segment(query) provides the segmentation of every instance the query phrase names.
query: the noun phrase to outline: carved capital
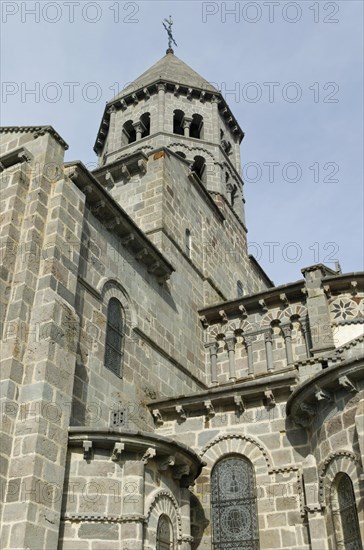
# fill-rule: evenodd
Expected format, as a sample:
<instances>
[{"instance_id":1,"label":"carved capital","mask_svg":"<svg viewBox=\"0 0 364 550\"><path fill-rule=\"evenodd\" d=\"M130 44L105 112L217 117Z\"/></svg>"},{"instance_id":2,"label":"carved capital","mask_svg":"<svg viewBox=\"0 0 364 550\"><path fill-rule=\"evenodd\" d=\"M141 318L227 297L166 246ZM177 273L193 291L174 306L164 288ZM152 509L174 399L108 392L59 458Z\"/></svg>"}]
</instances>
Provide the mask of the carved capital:
<instances>
[{"instance_id":1,"label":"carved capital","mask_svg":"<svg viewBox=\"0 0 364 550\"><path fill-rule=\"evenodd\" d=\"M266 344L267 342L272 343L272 331L270 330L265 332L264 333L264 337Z\"/></svg>"},{"instance_id":2,"label":"carved capital","mask_svg":"<svg viewBox=\"0 0 364 550\"><path fill-rule=\"evenodd\" d=\"M281 329L284 339L290 338L291 336L291 326L288 324L284 325L281 325Z\"/></svg>"},{"instance_id":3,"label":"carved capital","mask_svg":"<svg viewBox=\"0 0 364 550\"><path fill-rule=\"evenodd\" d=\"M235 337L236 336L228 336L230 337L225 337L225 341L227 350L229 352L234 352L235 350L235 346L237 341Z\"/></svg>"}]
</instances>

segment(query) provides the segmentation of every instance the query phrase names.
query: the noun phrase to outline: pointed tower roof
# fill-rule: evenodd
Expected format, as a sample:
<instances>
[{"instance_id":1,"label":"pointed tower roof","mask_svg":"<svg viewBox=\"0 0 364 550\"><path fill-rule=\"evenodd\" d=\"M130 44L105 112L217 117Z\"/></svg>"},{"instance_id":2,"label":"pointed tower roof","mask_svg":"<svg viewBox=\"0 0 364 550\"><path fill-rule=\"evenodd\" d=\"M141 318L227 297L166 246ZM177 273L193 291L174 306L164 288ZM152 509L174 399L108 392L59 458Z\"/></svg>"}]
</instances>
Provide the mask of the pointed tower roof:
<instances>
[{"instance_id":1,"label":"pointed tower roof","mask_svg":"<svg viewBox=\"0 0 364 550\"><path fill-rule=\"evenodd\" d=\"M168 49L166 55L158 61L116 96L108 103L111 103L131 93L160 81L165 81L179 85L187 86L199 89L216 94L221 94L218 90L189 66L176 56L174 54L172 49Z\"/></svg>"}]
</instances>

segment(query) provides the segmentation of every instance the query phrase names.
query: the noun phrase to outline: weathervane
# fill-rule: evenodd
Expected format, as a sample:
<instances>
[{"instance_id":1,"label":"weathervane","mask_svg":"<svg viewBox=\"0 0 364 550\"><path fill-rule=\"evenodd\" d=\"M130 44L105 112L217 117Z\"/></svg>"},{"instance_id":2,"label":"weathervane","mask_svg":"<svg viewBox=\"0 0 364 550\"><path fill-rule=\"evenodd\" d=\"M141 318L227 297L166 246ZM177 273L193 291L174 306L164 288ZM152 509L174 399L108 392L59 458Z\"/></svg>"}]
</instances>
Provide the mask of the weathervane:
<instances>
[{"instance_id":1,"label":"weathervane","mask_svg":"<svg viewBox=\"0 0 364 550\"><path fill-rule=\"evenodd\" d=\"M168 48L167 53L169 52L173 53L172 44L173 43L177 48L177 44L173 37L172 30L173 21L171 16L170 14L169 19L165 19L162 23L168 35Z\"/></svg>"}]
</instances>

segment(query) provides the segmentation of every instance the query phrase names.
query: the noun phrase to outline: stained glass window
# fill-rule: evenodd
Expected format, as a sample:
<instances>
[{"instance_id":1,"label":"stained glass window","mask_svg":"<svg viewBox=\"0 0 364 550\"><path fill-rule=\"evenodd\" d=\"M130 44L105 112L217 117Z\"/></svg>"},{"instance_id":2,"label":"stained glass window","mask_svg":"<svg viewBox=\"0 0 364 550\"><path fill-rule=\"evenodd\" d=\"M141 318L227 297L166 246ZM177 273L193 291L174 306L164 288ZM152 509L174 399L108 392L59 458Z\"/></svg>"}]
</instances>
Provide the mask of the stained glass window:
<instances>
[{"instance_id":1,"label":"stained glass window","mask_svg":"<svg viewBox=\"0 0 364 550\"><path fill-rule=\"evenodd\" d=\"M166 515L162 515L159 519L157 529L157 546L156 550L172 550L174 546L173 539L173 530L171 522Z\"/></svg>"},{"instance_id":2,"label":"stained glass window","mask_svg":"<svg viewBox=\"0 0 364 550\"><path fill-rule=\"evenodd\" d=\"M123 316L121 303L115 298L111 298L108 305L107 320L104 364L106 367L114 372L121 378L122 374L121 370L123 357Z\"/></svg>"},{"instance_id":3,"label":"stained glass window","mask_svg":"<svg viewBox=\"0 0 364 550\"><path fill-rule=\"evenodd\" d=\"M259 550L259 543L255 479L252 465L246 458L235 456L230 456L217 463L212 472L211 481L211 517L213 532L213 550Z\"/></svg>"},{"instance_id":4,"label":"stained glass window","mask_svg":"<svg viewBox=\"0 0 364 550\"><path fill-rule=\"evenodd\" d=\"M353 486L350 477L344 473L339 473L334 480L334 489L331 496L332 497L331 504L336 543L338 550L363 550L361 541L360 530Z\"/></svg>"}]
</instances>

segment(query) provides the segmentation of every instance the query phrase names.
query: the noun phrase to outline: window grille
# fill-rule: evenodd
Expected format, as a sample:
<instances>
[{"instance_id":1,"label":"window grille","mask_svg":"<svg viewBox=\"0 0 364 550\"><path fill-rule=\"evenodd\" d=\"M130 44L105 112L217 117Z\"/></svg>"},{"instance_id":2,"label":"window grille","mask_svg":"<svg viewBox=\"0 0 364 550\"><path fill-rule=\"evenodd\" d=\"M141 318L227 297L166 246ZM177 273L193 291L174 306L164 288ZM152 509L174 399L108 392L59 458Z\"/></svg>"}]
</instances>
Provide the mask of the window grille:
<instances>
[{"instance_id":1,"label":"window grille","mask_svg":"<svg viewBox=\"0 0 364 550\"><path fill-rule=\"evenodd\" d=\"M259 550L259 544L255 479L252 465L248 460L242 457L230 456L217 463L213 470L211 478L211 503L213 535L213 550Z\"/></svg>"}]
</instances>

